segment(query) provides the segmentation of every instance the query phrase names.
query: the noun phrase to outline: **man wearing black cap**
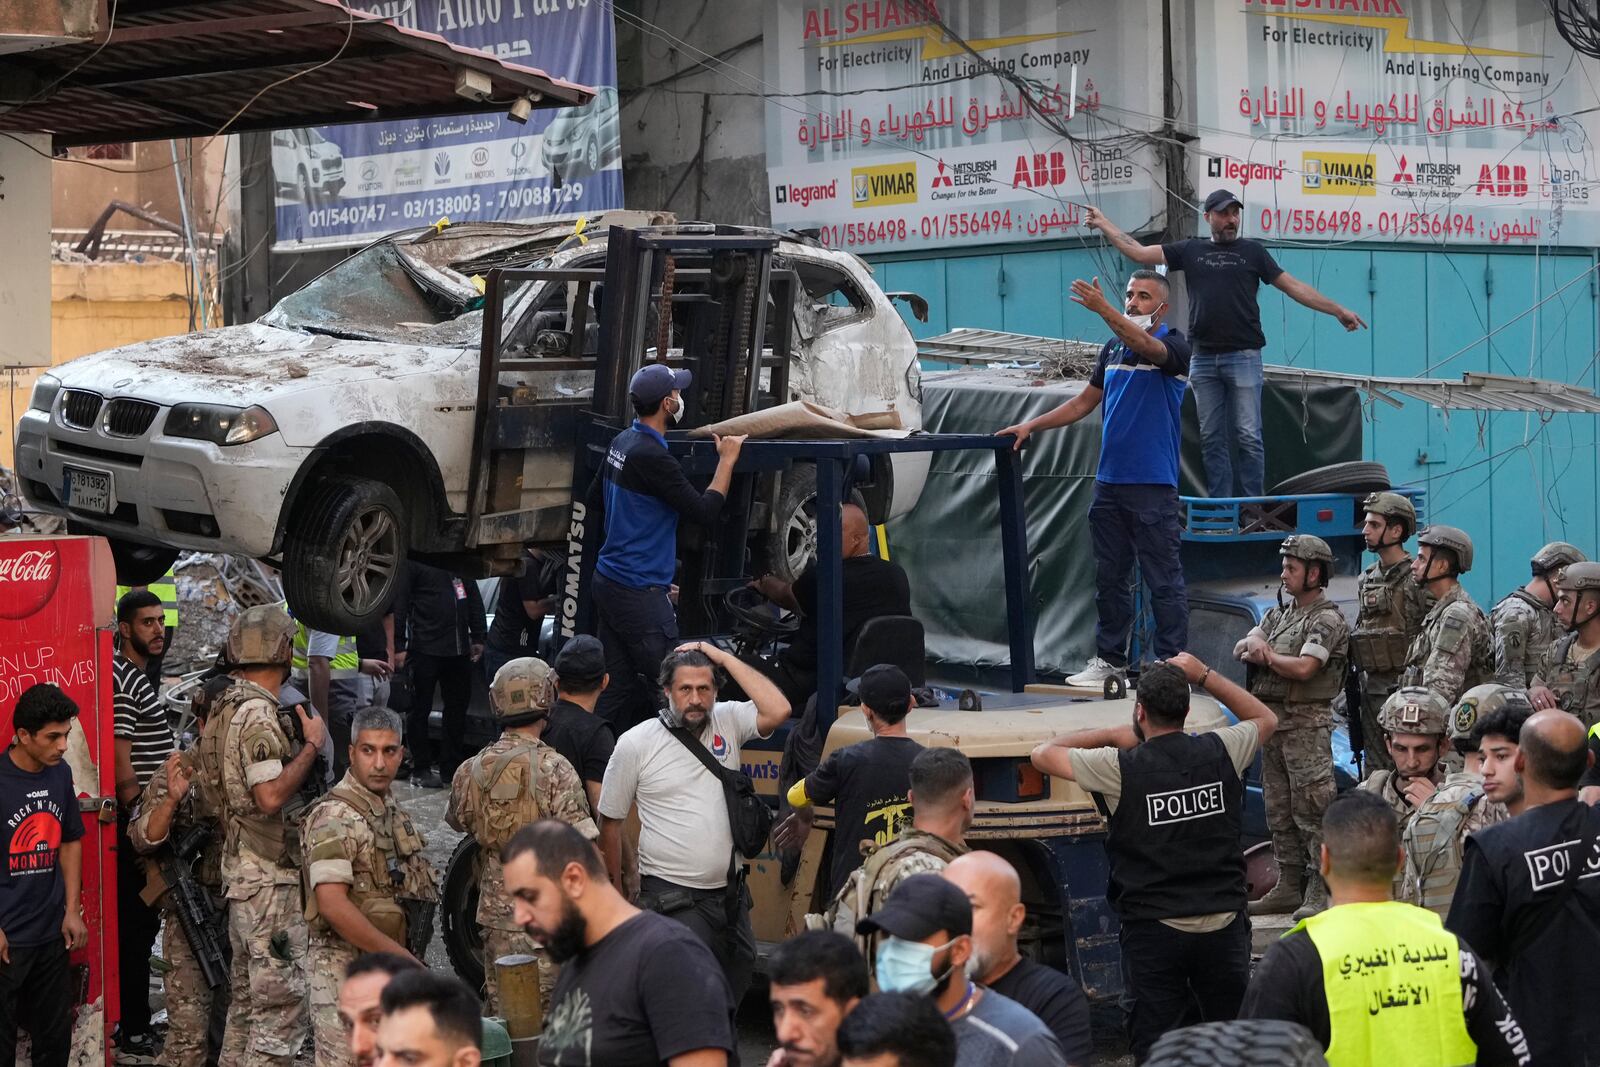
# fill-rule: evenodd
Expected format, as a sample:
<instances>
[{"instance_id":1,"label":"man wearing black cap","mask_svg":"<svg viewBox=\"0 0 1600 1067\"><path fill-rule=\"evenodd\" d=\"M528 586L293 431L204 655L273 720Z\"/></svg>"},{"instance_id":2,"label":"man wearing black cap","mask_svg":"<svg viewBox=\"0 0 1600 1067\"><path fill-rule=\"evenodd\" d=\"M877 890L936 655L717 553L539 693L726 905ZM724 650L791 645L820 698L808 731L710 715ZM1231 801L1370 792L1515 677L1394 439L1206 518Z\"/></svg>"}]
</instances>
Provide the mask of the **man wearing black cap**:
<instances>
[{"instance_id":1,"label":"man wearing black cap","mask_svg":"<svg viewBox=\"0 0 1600 1067\"><path fill-rule=\"evenodd\" d=\"M1153 267L1164 264L1169 271L1184 271L1188 286L1190 333L1194 349L1189 371L1199 416L1209 496L1261 496L1264 489L1264 450L1261 431L1262 349L1265 345L1256 293L1259 284L1271 284L1302 305L1335 317L1349 332L1367 326L1361 317L1284 271L1260 242L1239 237L1242 202L1232 192L1219 189L1207 196L1203 213L1212 233L1210 239L1193 238L1161 245L1143 245L1118 229L1097 208L1089 208L1084 225L1100 230L1111 244L1131 261ZM1238 451L1238 468L1235 472L1231 452Z\"/></svg>"},{"instance_id":2,"label":"man wearing black cap","mask_svg":"<svg viewBox=\"0 0 1600 1067\"><path fill-rule=\"evenodd\" d=\"M616 736L611 723L593 712L608 683L603 649L599 641L590 635L577 635L568 641L557 655L553 665L557 681L557 699L550 712L542 739L571 763L584 783L591 811L596 809L606 767L615 748Z\"/></svg>"},{"instance_id":3,"label":"man wearing black cap","mask_svg":"<svg viewBox=\"0 0 1600 1067\"><path fill-rule=\"evenodd\" d=\"M719 461L707 491L696 490L665 446L668 421L679 422L685 409L681 390L690 386L691 373L649 362L630 380L629 395L637 416L630 429L620 432L612 441L597 479L599 494L591 494L602 513L605 534L592 587L600 638L611 683L601 696L597 711L620 732L649 717L658 705L653 679L665 655L678 643L677 619L668 595L676 570L676 534L680 516L710 525L721 512L744 436L715 437Z\"/></svg>"},{"instance_id":4,"label":"man wearing black cap","mask_svg":"<svg viewBox=\"0 0 1600 1067\"><path fill-rule=\"evenodd\" d=\"M937 874L919 874L906 879L897 886L880 909L857 924L860 935L882 934L876 952L876 980L881 991L929 996L951 1026L957 1041L956 1067L1065 1067L1066 1061L1056 1038L1035 1015L1003 995L976 985L966 974L973 952L971 903L963 891Z\"/></svg>"}]
</instances>

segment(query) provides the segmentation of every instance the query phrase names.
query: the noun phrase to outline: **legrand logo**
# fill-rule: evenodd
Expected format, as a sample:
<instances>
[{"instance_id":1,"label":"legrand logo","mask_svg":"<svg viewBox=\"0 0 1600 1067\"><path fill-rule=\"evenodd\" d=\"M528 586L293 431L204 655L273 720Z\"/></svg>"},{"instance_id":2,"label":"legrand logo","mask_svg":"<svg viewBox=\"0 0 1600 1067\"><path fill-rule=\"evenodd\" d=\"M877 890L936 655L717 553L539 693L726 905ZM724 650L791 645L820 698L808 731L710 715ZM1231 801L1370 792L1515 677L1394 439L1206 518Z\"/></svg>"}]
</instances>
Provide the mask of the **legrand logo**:
<instances>
[{"instance_id":1,"label":"legrand logo","mask_svg":"<svg viewBox=\"0 0 1600 1067\"><path fill-rule=\"evenodd\" d=\"M775 201L779 204L791 204L804 208L817 201L837 199L838 183L835 179L827 183L808 185L782 184L775 186Z\"/></svg>"},{"instance_id":2,"label":"legrand logo","mask_svg":"<svg viewBox=\"0 0 1600 1067\"><path fill-rule=\"evenodd\" d=\"M911 162L852 168L852 206L858 208L917 203L916 163Z\"/></svg>"},{"instance_id":3,"label":"legrand logo","mask_svg":"<svg viewBox=\"0 0 1600 1067\"><path fill-rule=\"evenodd\" d=\"M1372 154L1322 152L1315 154L1305 152L1302 156L1302 187L1304 192L1312 194L1346 196L1374 196L1376 191L1376 163Z\"/></svg>"},{"instance_id":4,"label":"legrand logo","mask_svg":"<svg viewBox=\"0 0 1600 1067\"><path fill-rule=\"evenodd\" d=\"M1151 794L1146 797L1148 822L1151 826L1181 822L1223 813L1226 808L1222 785L1219 781L1182 789Z\"/></svg>"}]
</instances>

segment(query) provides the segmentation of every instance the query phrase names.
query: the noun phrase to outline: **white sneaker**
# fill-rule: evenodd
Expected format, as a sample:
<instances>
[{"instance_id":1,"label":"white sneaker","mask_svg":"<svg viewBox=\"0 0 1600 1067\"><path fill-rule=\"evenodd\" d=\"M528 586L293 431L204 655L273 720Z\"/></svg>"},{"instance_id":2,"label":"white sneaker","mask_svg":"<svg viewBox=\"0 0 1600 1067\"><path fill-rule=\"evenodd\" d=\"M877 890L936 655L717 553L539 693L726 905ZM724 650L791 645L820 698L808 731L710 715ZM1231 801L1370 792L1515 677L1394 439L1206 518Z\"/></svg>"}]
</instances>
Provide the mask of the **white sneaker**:
<instances>
[{"instance_id":1,"label":"white sneaker","mask_svg":"<svg viewBox=\"0 0 1600 1067\"><path fill-rule=\"evenodd\" d=\"M1100 688L1108 677L1124 675L1124 670L1114 666L1097 656L1089 660L1084 670L1066 678L1066 685L1076 687Z\"/></svg>"}]
</instances>

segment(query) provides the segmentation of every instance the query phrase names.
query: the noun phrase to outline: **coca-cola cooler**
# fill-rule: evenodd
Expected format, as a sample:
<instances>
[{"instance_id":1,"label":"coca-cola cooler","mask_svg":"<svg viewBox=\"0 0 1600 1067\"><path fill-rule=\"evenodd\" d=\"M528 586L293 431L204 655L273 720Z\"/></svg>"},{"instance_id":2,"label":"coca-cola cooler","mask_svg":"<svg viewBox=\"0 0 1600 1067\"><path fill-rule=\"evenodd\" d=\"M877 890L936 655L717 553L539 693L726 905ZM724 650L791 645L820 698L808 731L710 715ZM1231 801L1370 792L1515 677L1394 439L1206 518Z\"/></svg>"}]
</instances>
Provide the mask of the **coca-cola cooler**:
<instances>
[{"instance_id":1,"label":"coca-cola cooler","mask_svg":"<svg viewBox=\"0 0 1600 1067\"><path fill-rule=\"evenodd\" d=\"M118 1001L112 664L115 632L115 569L108 544L98 537L0 537L0 736L9 744L13 737L12 718L18 696L36 682L54 683L76 702L81 713L69 737L68 753L86 832L83 847L82 901L89 934L88 945L72 954L75 1006L73 1065L110 1063L109 1032L120 1014ZM17 846L8 840L6 862L18 862Z\"/></svg>"}]
</instances>

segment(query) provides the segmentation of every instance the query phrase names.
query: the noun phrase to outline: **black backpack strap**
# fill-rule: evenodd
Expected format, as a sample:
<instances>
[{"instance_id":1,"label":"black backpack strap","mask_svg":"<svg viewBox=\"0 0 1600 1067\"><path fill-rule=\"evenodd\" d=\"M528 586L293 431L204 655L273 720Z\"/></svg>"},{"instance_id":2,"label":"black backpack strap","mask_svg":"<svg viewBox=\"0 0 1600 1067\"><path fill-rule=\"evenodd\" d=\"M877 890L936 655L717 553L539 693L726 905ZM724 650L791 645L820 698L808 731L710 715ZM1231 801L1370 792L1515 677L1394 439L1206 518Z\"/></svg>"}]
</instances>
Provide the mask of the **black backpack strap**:
<instances>
[{"instance_id":1,"label":"black backpack strap","mask_svg":"<svg viewBox=\"0 0 1600 1067\"><path fill-rule=\"evenodd\" d=\"M702 743L695 738L684 727L669 727L669 732L693 754L719 782L726 790L729 786L728 770L712 756Z\"/></svg>"},{"instance_id":2,"label":"black backpack strap","mask_svg":"<svg viewBox=\"0 0 1600 1067\"><path fill-rule=\"evenodd\" d=\"M730 923L736 920L739 903L739 897L743 890L744 867L738 861L739 853L734 824L734 811L735 797L727 768L715 759L704 746L684 728L680 726L668 728L670 733L686 747L719 782L723 788L725 809L734 843L730 856L725 904Z\"/></svg>"}]
</instances>

